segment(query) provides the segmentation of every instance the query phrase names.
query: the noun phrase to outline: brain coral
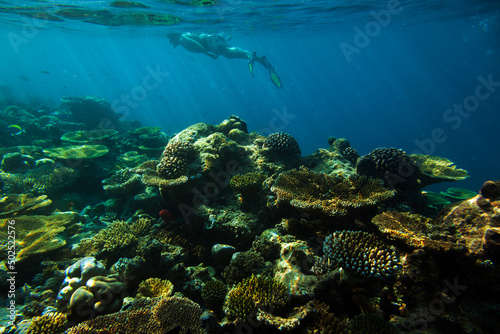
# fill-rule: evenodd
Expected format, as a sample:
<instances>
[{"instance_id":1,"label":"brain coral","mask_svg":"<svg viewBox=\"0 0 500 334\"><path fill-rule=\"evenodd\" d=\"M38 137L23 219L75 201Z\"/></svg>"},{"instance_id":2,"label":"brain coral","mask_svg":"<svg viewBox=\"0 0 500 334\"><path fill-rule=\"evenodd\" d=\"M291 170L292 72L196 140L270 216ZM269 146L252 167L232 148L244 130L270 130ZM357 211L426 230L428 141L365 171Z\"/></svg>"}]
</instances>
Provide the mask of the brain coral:
<instances>
[{"instance_id":1,"label":"brain coral","mask_svg":"<svg viewBox=\"0 0 500 334\"><path fill-rule=\"evenodd\" d=\"M394 148L378 148L359 159L356 166L356 172L359 174L379 178L385 181L390 188L397 188L408 187L412 188L416 186L420 171L414 159L408 155L402 150Z\"/></svg>"},{"instance_id":2,"label":"brain coral","mask_svg":"<svg viewBox=\"0 0 500 334\"><path fill-rule=\"evenodd\" d=\"M229 317L245 319L253 314L259 309L268 310L277 310L285 306L289 300L289 294L288 287L284 284L272 278L263 275L257 276L253 275L237 284L228 294L225 303L225 312Z\"/></svg>"},{"instance_id":3,"label":"brain coral","mask_svg":"<svg viewBox=\"0 0 500 334\"><path fill-rule=\"evenodd\" d=\"M299 146L295 138L289 134L281 132L276 133L272 134L267 137L264 143L264 147L269 149L278 154L283 155L300 155L301 153Z\"/></svg>"},{"instance_id":4,"label":"brain coral","mask_svg":"<svg viewBox=\"0 0 500 334\"><path fill-rule=\"evenodd\" d=\"M168 144L165 148L160 161L157 167L157 171L163 176L169 179L174 179L180 177L186 173L187 164L191 161L194 156L195 152L194 146L188 142L180 142L172 142Z\"/></svg>"},{"instance_id":5,"label":"brain coral","mask_svg":"<svg viewBox=\"0 0 500 334\"><path fill-rule=\"evenodd\" d=\"M293 169L280 174L275 181L271 188L272 192L276 193L279 201L289 202L290 205L300 211L330 217L343 216L363 208L374 207L379 203L393 196L394 192L383 187L381 181L362 176L355 175L348 178L331 176L323 173L316 173L302 167L298 170Z\"/></svg>"},{"instance_id":6,"label":"brain coral","mask_svg":"<svg viewBox=\"0 0 500 334\"><path fill-rule=\"evenodd\" d=\"M371 277L385 277L394 275L400 268L400 264L398 256L394 250L389 248L378 238L374 235L366 232L355 231L344 231L340 232L336 232L326 237L323 246L323 250L326 258L334 264L362 276Z\"/></svg>"}]
</instances>

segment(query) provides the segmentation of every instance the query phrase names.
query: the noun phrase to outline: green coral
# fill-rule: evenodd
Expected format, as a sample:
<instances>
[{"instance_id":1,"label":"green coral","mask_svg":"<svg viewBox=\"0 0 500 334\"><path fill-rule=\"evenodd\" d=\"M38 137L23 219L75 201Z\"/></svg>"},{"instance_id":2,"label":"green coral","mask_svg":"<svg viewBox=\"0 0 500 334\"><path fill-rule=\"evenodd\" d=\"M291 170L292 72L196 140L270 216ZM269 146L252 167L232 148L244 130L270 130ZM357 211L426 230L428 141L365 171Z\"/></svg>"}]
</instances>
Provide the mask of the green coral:
<instances>
[{"instance_id":1,"label":"green coral","mask_svg":"<svg viewBox=\"0 0 500 334\"><path fill-rule=\"evenodd\" d=\"M349 327L351 334L364 334L368 333L373 334L396 334L400 332L391 324L385 321L381 315L372 313L364 313L356 316L350 320Z\"/></svg>"},{"instance_id":2,"label":"green coral","mask_svg":"<svg viewBox=\"0 0 500 334\"><path fill-rule=\"evenodd\" d=\"M394 195L394 191L386 189L383 185L382 181L363 176L354 175L350 177L332 176L322 173L318 173L310 171L303 167L298 170L294 169L280 174L275 181L270 190L277 195L279 201L288 202L291 206L300 211L315 214L320 216L333 217L344 216L361 209L373 207Z\"/></svg>"},{"instance_id":3,"label":"green coral","mask_svg":"<svg viewBox=\"0 0 500 334\"><path fill-rule=\"evenodd\" d=\"M475 192L467 189L457 188L448 188L447 191L441 191L440 194L448 198L453 201L459 201L469 199L476 196L478 194Z\"/></svg>"},{"instance_id":4,"label":"green coral","mask_svg":"<svg viewBox=\"0 0 500 334\"><path fill-rule=\"evenodd\" d=\"M470 176L466 170L458 168L453 162L448 159L440 157L428 155L413 154L411 156L416 162L422 174L422 185L425 186L437 183L449 181L457 181L466 179Z\"/></svg>"},{"instance_id":5,"label":"green coral","mask_svg":"<svg viewBox=\"0 0 500 334\"><path fill-rule=\"evenodd\" d=\"M287 286L273 278L264 275L256 276L252 276L244 280L231 289L227 296L225 303L225 313L232 318L239 318L245 320L250 316L260 309L267 311L270 310L277 311L285 306L289 301L289 292Z\"/></svg>"},{"instance_id":6,"label":"green coral","mask_svg":"<svg viewBox=\"0 0 500 334\"><path fill-rule=\"evenodd\" d=\"M65 133L61 138L61 140L69 142L78 143L90 143L108 138L119 133L117 130L109 129L100 129L98 130L91 130L85 131L85 130L69 132Z\"/></svg>"},{"instance_id":7,"label":"green coral","mask_svg":"<svg viewBox=\"0 0 500 334\"><path fill-rule=\"evenodd\" d=\"M74 146L67 146L54 148L44 149L43 153L50 158L66 160L70 160L91 159L103 156L109 152L109 150L106 146L100 145L78 145Z\"/></svg>"},{"instance_id":8,"label":"green coral","mask_svg":"<svg viewBox=\"0 0 500 334\"><path fill-rule=\"evenodd\" d=\"M95 255L103 253L111 253L125 249L137 243L137 237L131 232L131 225L123 221L115 221L106 228L101 230L90 239L83 239L78 246L79 249L85 251L87 256L90 255Z\"/></svg>"},{"instance_id":9,"label":"green coral","mask_svg":"<svg viewBox=\"0 0 500 334\"><path fill-rule=\"evenodd\" d=\"M144 297L153 298L162 296L167 297L171 295L173 290L173 284L168 280L163 280L159 278L149 278L144 281L140 283L138 289L137 293L137 297Z\"/></svg>"},{"instance_id":10,"label":"green coral","mask_svg":"<svg viewBox=\"0 0 500 334\"><path fill-rule=\"evenodd\" d=\"M51 312L45 314L41 316L34 317L31 321L30 325L26 331L26 334L55 334L64 332L68 326L68 322L65 314L57 312Z\"/></svg>"},{"instance_id":11,"label":"green coral","mask_svg":"<svg viewBox=\"0 0 500 334\"><path fill-rule=\"evenodd\" d=\"M211 310L217 313L221 312L228 289L226 285L221 281L217 280L213 280L204 284L203 289L202 287L201 295L207 306Z\"/></svg>"}]
</instances>

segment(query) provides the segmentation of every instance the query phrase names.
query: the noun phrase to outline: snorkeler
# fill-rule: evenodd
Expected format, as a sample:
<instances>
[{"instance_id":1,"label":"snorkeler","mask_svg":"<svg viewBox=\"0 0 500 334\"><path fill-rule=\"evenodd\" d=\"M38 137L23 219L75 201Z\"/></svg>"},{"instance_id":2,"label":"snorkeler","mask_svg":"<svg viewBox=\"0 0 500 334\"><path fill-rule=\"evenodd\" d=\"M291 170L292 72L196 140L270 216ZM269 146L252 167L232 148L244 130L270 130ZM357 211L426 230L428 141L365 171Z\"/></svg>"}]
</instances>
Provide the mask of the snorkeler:
<instances>
[{"instance_id":1,"label":"snorkeler","mask_svg":"<svg viewBox=\"0 0 500 334\"><path fill-rule=\"evenodd\" d=\"M228 44L230 37L226 37L221 34L189 33L176 33L167 35L171 44L175 47L181 44L187 51L195 53L203 53L215 59L221 56L228 58L237 58L248 59L248 64L250 72L253 78L253 71L254 63L257 62L263 65L268 71L271 80L274 85L279 88L283 87L282 81L273 67L265 56L258 57L255 52L251 52Z\"/></svg>"}]
</instances>

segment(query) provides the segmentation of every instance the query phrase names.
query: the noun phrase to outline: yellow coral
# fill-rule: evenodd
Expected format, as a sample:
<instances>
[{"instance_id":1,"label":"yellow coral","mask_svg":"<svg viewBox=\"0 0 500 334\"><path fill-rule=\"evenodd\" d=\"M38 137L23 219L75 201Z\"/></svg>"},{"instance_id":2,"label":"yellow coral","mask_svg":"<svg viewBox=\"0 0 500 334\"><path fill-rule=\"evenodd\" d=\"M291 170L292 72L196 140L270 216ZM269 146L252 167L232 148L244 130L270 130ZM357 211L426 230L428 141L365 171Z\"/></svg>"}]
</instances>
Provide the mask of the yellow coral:
<instances>
[{"instance_id":1,"label":"yellow coral","mask_svg":"<svg viewBox=\"0 0 500 334\"><path fill-rule=\"evenodd\" d=\"M381 181L363 176L359 176L355 175L348 178L336 177L321 173L317 173L310 171L306 168L301 168L298 170L291 170L280 174L270 189L277 195L279 201L287 202L293 207L301 211L334 217L346 215L351 212L361 208L372 207L394 195L394 191L384 188Z\"/></svg>"},{"instance_id":2,"label":"yellow coral","mask_svg":"<svg viewBox=\"0 0 500 334\"><path fill-rule=\"evenodd\" d=\"M162 297L160 296L166 297L170 296L173 290L173 284L168 280L162 280L159 278L149 278L139 284L138 290L137 297L148 297L152 298L157 297Z\"/></svg>"},{"instance_id":3,"label":"yellow coral","mask_svg":"<svg viewBox=\"0 0 500 334\"><path fill-rule=\"evenodd\" d=\"M33 255L45 253L60 248L66 244L65 240L61 235L66 229L66 227L75 223L80 220L80 216L74 212L59 212L49 216L37 215L29 216L25 215L2 219L0 219L0 244L6 244L8 239L7 236L8 230L7 226L15 227L16 235L16 246L17 250L16 261L22 261Z\"/></svg>"},{"instance_id":4,"label":"yellow coral","mask_svg":"<svg viewBox=\"0 0 500 334\"><path fill-rule=\"evenodd\" d=\"M106 228L101 230L91 238L82 240L77 249L83 249L89 250L91 251L85 255L95 255L104 252L111 252L128 247L137 242L137 237L132 233L130 225L123 221L115 221Z\"/></svg>"},{"instance_id":5,"label":"yellow coral","mask_svg":"<svg viewBox=\"0 0 500 334\"><path fill-rule=\"evenodd\" d=\"M257 277L253 275L239 283L228 293L225 304L225 312L229 317L245 319L250 316L259 309L270 310L268 309L277 310L287 304L289 300L289 296L288 287L273 278L262 275Z\"/></svg>"},{"instance_id":6,"label":"yellow coral","mask_svg":"<svg viewBox=\"0 0 500 334\"><path fill-rule=\"evenodd\" d=\"M27 330L25 334L53 334L62 333L67 327L68 322L65 314L60 313L56 312L51 312L45 314L41 316L34 317L31 321L30 325Z\"/></svg>"}]
</instances>

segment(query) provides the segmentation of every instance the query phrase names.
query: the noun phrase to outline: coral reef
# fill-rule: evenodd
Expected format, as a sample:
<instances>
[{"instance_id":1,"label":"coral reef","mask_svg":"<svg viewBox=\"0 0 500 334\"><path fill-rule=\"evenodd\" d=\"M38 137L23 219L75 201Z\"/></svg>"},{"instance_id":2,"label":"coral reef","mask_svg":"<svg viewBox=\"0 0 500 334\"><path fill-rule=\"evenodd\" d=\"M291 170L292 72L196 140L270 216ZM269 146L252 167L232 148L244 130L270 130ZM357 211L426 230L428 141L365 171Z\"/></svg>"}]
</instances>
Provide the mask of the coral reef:
<instances>
[{"instance_id":1,"label":"coral reef","mask_svg":"<svg viewBox=\"0 0 500 334\"><path fill-rule=\"evenodd\" d=\"M355 231L344 231L340 232L336 232L326 237L324 243L323 250L327 262L331 262L334 266L339 266L349 271L361 276L372 277L386 277L394 275L401 267L398 255L393 249L389 249L382 241L374 235L366 232Z\"/></svg>"},{"instance_id":2,"label":"coral reef","mask_svg":"<svg viewBox=\"0 0 500 334\"><path fill-rule=\"evenodd\" d=\"M448 159L429 155L412 154L411 157L416 163L421 173L422 187L437 183L463 180L469 177L468 171L459 168L452 162Z\"/></svg>"},{"instance_id":3,"label":"coral reef","mask_svg":"<svg viewBox=\"0 0 500 334\"><path fill-rule=\"evenodd\" d=\"M258 310L272 310L276 312L281 308L288 304L289 298L288 287L282 283L270 277L264 276L255 276L253 274L249 278L245 279L230 290L226 299L224 309L226 314L231 318L239 318L245 320L250 316L255 316Z\"/></svg>"},{"instance_id":4,"label":"coral reef","mask_svg":"<svg viewBox=\"0 0 500 334\"><path fill-rule=\"evenodd\" d=\"M264 143L263 147L266 148L279 155L289 156L300 155L301 153L299 146L295 138L289 134L282 132L278 132L272 134L267 137Z\"/></svg>"},{"instance_id":5,"label":"coral reef","mask_svg":"<svg viewBox=\"0 0 500 334\"><path fill-rule=\"evenodd\" d=\"M83 322L67 331L66 334L110 333L139 333L160 334L167 333L177 328L180 334L204 334L205 332L201 327L201 322L200 317L202 313L201 309L199 305L186 298L178 297L159 297L161 298L140 299L135 302L125 311L107 315L101 316L91 320Z\"/></svg>"},{"instance_id":6,"label":"coral reef","mask_svg":"<svg viewBox=\"0 0 500 334\"><path fill-rule=\"evenodd\" d=\"M173 290L173 284L168 280L163 280L159 278L149 278L144 281L140 283L137 292L137 297L146 297L150 298L161 297L167 297L171 295Z\"/></svg>"},{"instance_id":7,"label":"coral reef","mask_svg":"<svg viewBox=\"0 0 500 334\"><path fill-rule=\"evenodd\" d=\"M159 163L157 166L157 172L163 176L168 179L174 179L186 174L187 163L191 162L194 157L196 152L193 145L188 142L178 142L170 142L165 148Z\"/></svg>"},{"instance_id":8,"label":"coral reef","mask_svg":"<svg viewBox=\"0 0 500 334\"><path fill-rule=\"evenodd\" d=\"M394 192L383 187L380 181L362 176L354 176L347 178L330 176L325 174L312 172L305 168L297 170L292 170L279 174L275 181L271 187L271 191L275 193L279 202L286 202L299 211L317 215L323 217L332 217L345 216L354 212L359 212L367 209L374 208L381 202L393 196Z\"/></svg>"}]
</instances>

